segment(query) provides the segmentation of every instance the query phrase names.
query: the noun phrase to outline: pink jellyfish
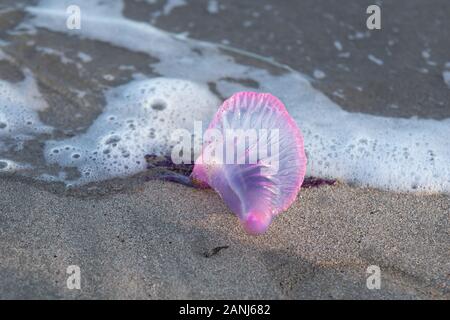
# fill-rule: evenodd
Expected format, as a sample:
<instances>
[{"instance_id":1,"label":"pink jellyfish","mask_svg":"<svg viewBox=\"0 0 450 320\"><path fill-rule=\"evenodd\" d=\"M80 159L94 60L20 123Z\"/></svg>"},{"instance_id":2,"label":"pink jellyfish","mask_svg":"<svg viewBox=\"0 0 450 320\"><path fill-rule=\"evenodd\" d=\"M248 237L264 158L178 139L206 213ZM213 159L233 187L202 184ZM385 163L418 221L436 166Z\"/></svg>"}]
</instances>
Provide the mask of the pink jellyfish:
<instances>
[{"instance_id":1,"label":"pink jellyfish","mask_svg":"<svg viewBox=\"0 0 450 320\"><path fill-rule=\"evenodd\" d=\"M208 128L209 138L205 139L201 154L196 161L191 177L198 186L211 187L218 193L228 206L238 217L246 231L251 234L260 234L265 232L275 216L289 207L296 198L304 179L307 159L305 154L302 134L283 104L279 99L268 93L242 92L235 94L224 102L214 117Z\"/></svg>"}]
</instances>

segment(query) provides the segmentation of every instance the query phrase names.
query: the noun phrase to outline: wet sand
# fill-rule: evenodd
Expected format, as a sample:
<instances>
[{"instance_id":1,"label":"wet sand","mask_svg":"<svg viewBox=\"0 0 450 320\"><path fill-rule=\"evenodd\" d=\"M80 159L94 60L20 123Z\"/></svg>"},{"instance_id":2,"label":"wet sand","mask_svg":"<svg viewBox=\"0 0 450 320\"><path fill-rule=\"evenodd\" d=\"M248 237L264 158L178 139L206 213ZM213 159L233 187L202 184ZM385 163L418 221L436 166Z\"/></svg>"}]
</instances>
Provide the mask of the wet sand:
<instances>
[{"instance_id":1,"label":"wet sand","mask_svg":"<svg viewBox=\"0 0 450 320\"><path fill-rule=\"evenodd\" d=\"M156 181L145 182L144 175L123 181L116 181L82 190L56 193L48 188L11 178L0 183L0 241L1 268L0 277L0 297L5 298L112 298L153 299L178 298L327 299L393 299L450 299L448 278L449 262L448 242L450 197L443 195L418 195L396 194L370 189L354 188L341 184L302 190L294 205L276 219L267 234L257 237L245 235L237 220L213 191L194 189L173 183ZM381 289L369 290L366 286L366 269L371 264L381 268ZM70 264L81 267L81 290L68 290L66 269Z\"/></svg>"}]
</instances>

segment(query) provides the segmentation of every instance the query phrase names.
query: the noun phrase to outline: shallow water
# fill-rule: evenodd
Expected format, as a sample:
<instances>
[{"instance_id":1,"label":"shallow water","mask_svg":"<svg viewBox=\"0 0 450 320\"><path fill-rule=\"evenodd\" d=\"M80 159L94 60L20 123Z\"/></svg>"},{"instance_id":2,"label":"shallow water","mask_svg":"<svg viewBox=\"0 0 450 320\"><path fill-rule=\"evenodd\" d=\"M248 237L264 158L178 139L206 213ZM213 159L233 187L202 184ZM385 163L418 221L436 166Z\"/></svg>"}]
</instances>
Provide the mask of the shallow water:
<instances>
[{"instance_id":1,"label":"shallow water","mask_svg":"<svg viewBox=\"0 0 450 320\"><path fill-rule=\"evenodd\" d=\"M9 174L14 173L49 182L59 181L69 185L77 185L119 177L126 177L145 170L145 154L166 154L171 149L170 132L180 128L193 129L193 122L199 120L206 126L222 100L237 91L253 91L270 92L282 100L303 132L308 159L307 175L323 178L338 179L355 184L399 191L450 192L450 143L446 137L450 134L450 120L400 119L348 112L313 87L305 75L265 58L220 45L202 42L165 32L148 24L131 20L122 16L123 4L118 0L102 6L101 1L41 1L38 5L16 10L15 24L11 25L2 43L0 58L19 74L19 80L6 78L1 84L15 95L1 95L0 118L5 125L0 131L0 165L0 171ZM82 9L81 31L66 28L66 6L77 3ZM15 126L25 116L33 120L32 130ZM10 111L20 103L20 114ZM326 76L317 69L316 75Z\"/></svg>"}]
</instances>

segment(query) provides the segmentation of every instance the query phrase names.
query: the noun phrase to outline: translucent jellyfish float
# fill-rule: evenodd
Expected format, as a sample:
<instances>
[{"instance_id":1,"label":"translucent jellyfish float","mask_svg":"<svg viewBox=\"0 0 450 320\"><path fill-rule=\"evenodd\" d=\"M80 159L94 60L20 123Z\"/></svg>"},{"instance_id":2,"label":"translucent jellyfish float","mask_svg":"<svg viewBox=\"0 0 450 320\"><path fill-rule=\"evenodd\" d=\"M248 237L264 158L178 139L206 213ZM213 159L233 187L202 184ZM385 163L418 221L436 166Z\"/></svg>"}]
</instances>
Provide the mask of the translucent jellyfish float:
<instances>
[{"instance_id":1,"label":"translucent jellyfish float","mask_svg":"<svg viewBox=\"0 0 450 320\"><path fill-rule=\"evenodd\" d=\"M289 207L296 198L304 179L307 161L301 132L281 101L272 95L266 93L242 92L234 95L223 103L210 124L207 131L200 156L196 160L191 177L196 185L204 187L210 186L218 193L232 211L237 215L246 231L251 234L261 234L267 230L274 217Z\"/></svg>"}]
</instances>

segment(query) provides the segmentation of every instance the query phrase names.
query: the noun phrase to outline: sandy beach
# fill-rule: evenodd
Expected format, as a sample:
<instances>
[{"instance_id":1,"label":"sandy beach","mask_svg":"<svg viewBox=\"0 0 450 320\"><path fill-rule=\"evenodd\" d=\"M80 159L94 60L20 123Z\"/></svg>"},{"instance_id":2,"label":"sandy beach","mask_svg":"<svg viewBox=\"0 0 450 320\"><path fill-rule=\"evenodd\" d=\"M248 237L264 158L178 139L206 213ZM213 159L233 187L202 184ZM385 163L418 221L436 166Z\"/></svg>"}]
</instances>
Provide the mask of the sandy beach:
<instances>
[{"instance_id":1,"label":"sandy beach","mask_svg":"<svg viewBox=\"0 0 450 320\"><path fill-rule=\"evenodd\" d=\"M10 1L0 4L0 80L20 86L31 74L48 106L36 112L41 122L55 130L36 134L17 148L3 152L0 139L0 156L31 166L16 171L0 172L0 299L401 299L450 299L450 195L444 193L394 192L338 181L334 184L302 189L293 205L277 217L266 234L256 237L245 234L237 219L213 190L201 190L170 182L148 179L149 171L68 188L56 180L62 170L58 163L47 164L43 149L47 140L62 140L86 133L106 105L105 91L130 82L133 78L161 76L151 65L157 58L105 42L73 36L38 27L29 33L21 24L32 15L23 8L39 1ZM406 119L413 117L438 120L449 118L450 91L442 79L442 71L450 60L448 38L449 20L442 14L450 9L448 1L433 1L435 7L419 0L410 1L403 7L393 1L386 1L386 31L368 36L364 31L365 7L372 1L355 1L346 8L323 1L304 1L300 11L294 1L265 1L263 7L256 1L233 1L218 9L205 0L168 8L166 1L128 1L124 2L123 16L187 37L228 45L264 56L304 73L315 87L348 112ZM81 269L81 290L67 288L67 268L75 264ZM369 289L367 283L369 266L380 267L381 289ZM249 64L262 65L274 74L282 70L260 60L251 60ZM425 61L421 54L424 37L432 57ZM385 59L383 69L368 58L369 54ZM74 167L64 168L64 177L78 177ZM255 86L251 79L241 79L244 86ZM390 49L383 44L395 40L398 46ZM245 61L249 56L236 54L235 59ZM246 22L246 33L236 26ZM428 71L418 76L423 63ZM51 174L56 182L43 179ZM318 77L317 68L327 77Z\"/></svg>"},{"instance_id":2,"label":"sandy beach","mask_svg":"<svg viewBox=\"0 0 450 320\"><path fill-rule=\"evenodd\" d=\"M390 193L371 189L352 188L342 184L302 190L298 199L291 208L276 219L268 233L258 237L249 236L244 233L235 217L213 191L198 190L173 183L155 181L145 182L142 175L126 181L118 181L76 192L56 193L43 186L38 186L14 179L3 180L0 189L1 209L1 298L44 298L167 299L388 299L449 299L448 274L448 216L450 201L448 196L422 196ZM67 265L79 265L82 273L81 291L66 289ZM368 265L380 266L382 278L381 290L369 290L366 286Z\"/></svg>"}]
</instances>

